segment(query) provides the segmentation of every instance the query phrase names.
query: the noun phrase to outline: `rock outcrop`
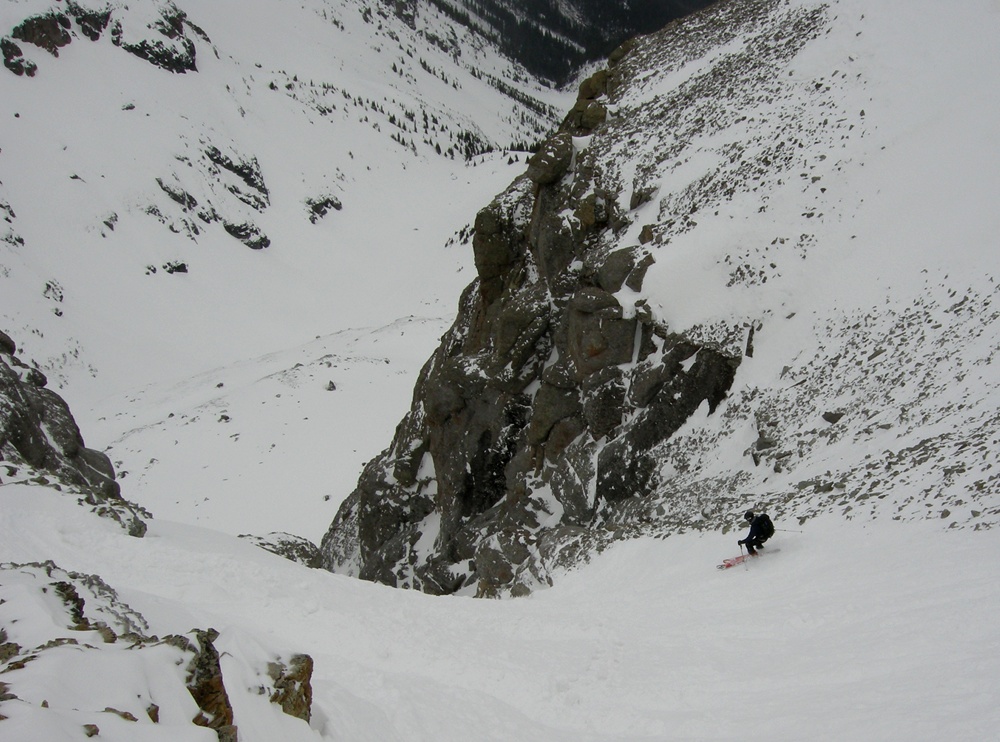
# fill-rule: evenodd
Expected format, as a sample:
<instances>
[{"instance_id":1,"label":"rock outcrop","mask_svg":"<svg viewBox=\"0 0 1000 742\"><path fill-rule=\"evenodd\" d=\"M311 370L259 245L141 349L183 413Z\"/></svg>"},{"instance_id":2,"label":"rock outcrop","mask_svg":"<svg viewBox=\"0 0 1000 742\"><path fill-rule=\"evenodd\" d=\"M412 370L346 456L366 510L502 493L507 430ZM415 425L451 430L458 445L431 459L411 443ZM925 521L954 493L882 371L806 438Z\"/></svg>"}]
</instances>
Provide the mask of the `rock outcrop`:
<instances>
[{"instance_id":1,"label":"rock outcrop","mask_svg":"<svg viewBox=\"0 0 1000 742\"><path fill-rule=\"evenodd\" d=\"M619 539L700 529L727 530L747 508L766 508L775 517L804 520L820 513L940 519L949 527L994 527L1000 515L991 455L998 423L995 376L982 372L998 360L997 287L992 276L950 278L947 260L880 246L880 230L863 246L853 224L868 208L867 176L897 142L876 127L864 108L887 81L868 78L863 17L849 22L825 2L726 1L616 50L606 67L586 80L559 130L538 148L523 175L478 214L473 245L478 278L461 297L458 318L420 374L411 406L388 449L368 464L320 545L325 567L362 578L435 593L518 596L550 581L554 572ZM858 264L837 259L857 238L856 248L881 255L874 296L895 285L900 292L871 305L843 304ZM892 272L909 259L928 261L920 279L897 279ZM824 285L832 268L839 276L839 290Z\"/></svg>"},{"instance_id":2,"label":"rock outcrop","mask_svg":"<svg viewBox=\"0 0 1000 742\"><path fill-rule=\"evenodd\" d=\"M0 684L0 710L18 705L40 714L72 715L86 722L80 725L86 736L97 736L109 713L140 727L151 724L176 726L181 720L213 730L220 742L235 742L239 737L230 693L246 693L256 697L264 696L288 715L308 722L311 717L313 660L308 655L296 654L286 661L269 659L239 652L228 652L233 661L241 663L243 676L256 673L261 686L247 689L237 683L228 690L217 643L221 634L213 629L194 629L183 634L151 635L148 620L121 600L116 591L98 576L63 570L51 561L43 563L0 564L0 604L9 604L8 616L15 615L25 620L0 622L0 672L6 681ZM74 708L62 708L59 700L43 697L51 682L42 666L53 668L67 667L63 687L91 683L96 676L111 705L101 702L102 690L73 694ZM88 666L96 668L90 676L80 670ZM41 633L47 641L38 644Z\"/></svg>"},{"instance_id":3,"label":"rock outcrop","mask_svg":"<svg viewBox=\"0 0 1000 742\"><path fill-rule=\"evenodd\" d=\"M268 667L268 674L274 684L274 691L269 695L269 700L281 707L283 712L307 722L311 720L312 704L312 690L311 681L313 669L313 660L309 655L295 654L286 662L271 662Z\"/></svg>"},{"instance_id":4,"label":"rock outcrop","mask_svg":"<svg viewBox=\"0 0 1000 742\"><path fill-rule=\"evenodd\" d=\"M60 49L69 45L79 34L95 42L108 32L114 45L162 69L175 73L195 72L197 49L195 39L210 43L204 32L187 18L186 14L169 2L161 3L158 8L158 17L151 23L133 23L128 8L109 3L102 7L86 8L74 2L55 4L49 11L26 18L10 30L9 36L0 40L5 66L14 74L33 76L37 70L37 63L24 57L23 49L14 40L29 44L58 57Z\"/></svg>"},{"instance_id":5,"label":"rock outcrop","mask_svg":"<svg viewBox=\"0 0 1000 742\"><path fill-rule=\"evenodd\" d=\"M559 130L530 158L526 172L476 216L473 246L478 277L461 298L458 318L420 374L411 409L397 429L392 445L366 467L356 490L347 498L320 547L325 567L375 581L437 593L473 590L478 595L522 594L547 581L547 566L581 543L597 543L605 537L602 524L619 504L650 492L658 470L652 451L671 437L702 405L713 412L732 384L743 353L731 343L677 334L634 297L654 259L641 240L625 240L635 205L624 185L609 178L604 163L586 147L608 124L609 91L625 87L628 79L614 64L581 84L579 99Z\"/></svg>"},{"instance_id":6,"label":"rock outcrop","mask_svg":"<svg viewBox=\"0 0 1000 742\"><path fill-rule=\"evenodd\" d=\"M283 532L272 532L263 536L247 534L241 534L239 538L247 540L260 548L307 567L316 568L320 566L320 556L318 547L306 538Z\"/></svg>"},{"instance_id":7,"label":"rock outcrop","mask_svg":"<svg viewBox=\"0 0 1000 742\"><path fill-rule=\"evenodd\" d=\"M8 335L0 331L0 461L4 465L0 473L6 481L30 481L40 484L48 484L79 496L81 503L89 506L102 515L117 520L131 535L142 536L147 528L142 518L149 518L149 513L122 498L112 464L104 453L85 447L83 438L66 402L56 393L46 388L47 379L39 370L24 363L16 356L16 345Z\"/></svg>"}]
</instances>

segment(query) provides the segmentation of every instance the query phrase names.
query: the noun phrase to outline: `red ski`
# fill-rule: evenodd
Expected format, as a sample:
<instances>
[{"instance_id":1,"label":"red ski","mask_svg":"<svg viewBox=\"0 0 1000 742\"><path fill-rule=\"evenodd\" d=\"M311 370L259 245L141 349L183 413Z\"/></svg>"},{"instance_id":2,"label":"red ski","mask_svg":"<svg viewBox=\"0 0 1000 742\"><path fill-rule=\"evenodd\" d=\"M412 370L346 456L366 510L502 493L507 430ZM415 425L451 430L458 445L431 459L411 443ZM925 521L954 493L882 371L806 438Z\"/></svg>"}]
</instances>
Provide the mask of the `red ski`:
<instances>
[{"instance_id":1,"label":"red ski","mask_svg":"<svg viewBox=\"0 0 1000 742\"><path fill-rule=\"evenodd\" d=\"M765 554L765 551L758 551L756 555L746 554L730 558L724 559L721 564L717 565L717 568L721 570L730 568L742 564L746 561ZM776 553L779 549L771 549L766 553Z\"/></svg>"}]
</instances>

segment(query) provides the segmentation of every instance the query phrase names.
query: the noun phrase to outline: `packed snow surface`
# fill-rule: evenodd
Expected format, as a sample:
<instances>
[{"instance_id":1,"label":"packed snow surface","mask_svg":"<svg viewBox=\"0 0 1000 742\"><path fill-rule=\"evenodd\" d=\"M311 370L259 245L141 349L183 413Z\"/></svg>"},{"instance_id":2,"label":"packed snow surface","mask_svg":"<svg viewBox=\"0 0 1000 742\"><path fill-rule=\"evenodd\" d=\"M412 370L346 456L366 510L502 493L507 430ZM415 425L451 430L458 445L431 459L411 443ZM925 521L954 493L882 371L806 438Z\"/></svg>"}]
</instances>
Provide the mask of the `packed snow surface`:
<instances>
[{"instance_id":1,"label":"packed snow surface","mask_svg":"<svg viewBox=\"0 0 1000 742\"><path fill-rule=\"evenodd\" d=\"M992 557L1000 547L1000 532L941 531L933 523L865 525L824 517L801 526L779 522L776 536L752 564L716 571L720 559L739 553L735 535L686 535L621 543L547 590L511 602L436 597L383 587L304 568L213 531L157 519L144 539L133 539L53 493L16 486L0 490L5 557L20 562L48 559L101 575L159 633L188 631L194 625L213 626L222 633L216 644L224 654L263 644L281 651L307 651L315 658L313 726L245 701L236 710L241 740L335 740L730 740L745 736L784 740L984 740L1000 731L1000 637L994 616L1000 607ZM24 698L50 707L5 704L4 740L36 740L40 729L56 729L91 680L88 675L41 678ZM200 739L197 729L177 727L173 739ZM134 723L124 729L153 738L153 725ZM118 673L102 679L110 685L130 683L130 674ZM108 733L103 739L143 739Z\"/></svg>"}]
</instances>

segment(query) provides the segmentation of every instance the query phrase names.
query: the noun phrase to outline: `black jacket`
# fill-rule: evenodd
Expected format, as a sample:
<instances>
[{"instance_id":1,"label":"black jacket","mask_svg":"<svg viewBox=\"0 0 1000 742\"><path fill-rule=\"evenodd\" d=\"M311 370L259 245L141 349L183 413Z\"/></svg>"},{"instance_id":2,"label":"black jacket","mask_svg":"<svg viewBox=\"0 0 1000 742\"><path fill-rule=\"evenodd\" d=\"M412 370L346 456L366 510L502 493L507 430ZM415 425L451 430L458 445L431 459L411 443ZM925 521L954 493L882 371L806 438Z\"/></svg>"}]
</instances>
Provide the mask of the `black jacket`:
<instances>
[{"instance_id":1,"label":"black jacket","mask_svg":"<svg viewBox=\"0 0 1000 742\"><path fill-rule=\"evenodd\" d=\"M750 523L750 530L744 542L745 543L757 542L762 543L768 539L770 535L765 535L764 526L766 516L763 514L757 514Z\"/></svg>"}]
</instances>

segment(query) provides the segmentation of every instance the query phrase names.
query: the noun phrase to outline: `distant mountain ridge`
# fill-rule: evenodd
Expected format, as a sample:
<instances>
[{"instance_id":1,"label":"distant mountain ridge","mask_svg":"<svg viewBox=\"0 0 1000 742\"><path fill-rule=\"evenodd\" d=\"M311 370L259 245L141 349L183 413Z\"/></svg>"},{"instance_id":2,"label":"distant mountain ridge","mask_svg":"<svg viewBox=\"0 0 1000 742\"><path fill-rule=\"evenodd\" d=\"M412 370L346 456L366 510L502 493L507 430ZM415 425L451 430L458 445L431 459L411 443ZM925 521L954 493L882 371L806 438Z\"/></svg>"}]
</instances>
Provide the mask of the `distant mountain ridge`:
<instances>
[{"instance_id":1,"label":"distant mountain ridge","mask_svg":"<svg viewBox=\"0 0 1000 742\"><path fill-rule=\"evenodd\" d=\"M425 0L431 5L479 32L532 72L557 83L564 82L583 65L603 58L627 38L657 30L671 21L707 6L715 0L628 0L612 3L599 0L539 0L535 2L516 2L512 0ZM420 0L397 0L396 7L407 7L411 13L420 11Z\"/></svg>"}]
</instances>

